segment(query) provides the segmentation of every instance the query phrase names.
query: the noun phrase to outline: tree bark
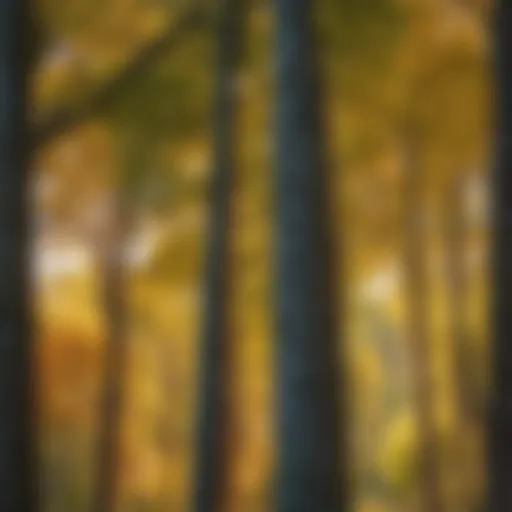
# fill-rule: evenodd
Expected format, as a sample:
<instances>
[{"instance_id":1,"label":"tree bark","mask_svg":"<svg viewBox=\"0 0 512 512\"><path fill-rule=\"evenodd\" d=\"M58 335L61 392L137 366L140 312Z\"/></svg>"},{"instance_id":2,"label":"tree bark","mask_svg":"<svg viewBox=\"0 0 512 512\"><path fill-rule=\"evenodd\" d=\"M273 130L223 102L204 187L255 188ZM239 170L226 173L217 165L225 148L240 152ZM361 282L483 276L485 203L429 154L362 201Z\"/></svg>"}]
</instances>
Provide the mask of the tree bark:
<instances>
[{"instance_id":1,"label":"tree bark","mask_svg":"<svg viewBox=\"0 0 512 512\"><path fill-rule=\"evenodd\" d=\"M512 344L512 216L512 94L512 4L506 0L501 0L496 7L495 28L496 32L495 59L495 69L496 83L495 100L497 120L496 131L496 154L493 181L494 224L492 269L493 293L492 315L493 325L492 366L493 373L490 401L488 510L494 512L504 512L512 510L512 487L511 483L512 467Z\"/></svg>"},{"instance_id":2,"label":"tree bark","mask_svg":"<svg viewBox=\"0 0 512 512\"><path fill-rule=\"evenodd\" d=\"M33 41L27 3L21 0L1 0L0 8L0 117L2 125L0 136L1 169L0 174L0 244L2 248L0 262L0 312L1 324L0 345L1 349L0 362L0 510L27 512L33 510L36 504L36 481L34 453L35 402L33 394L32 355L29 302L29 266L27 236L27 201L29 156L26 141L27 81L33 48L29 46Z\"/></svg>"},{"instance_id":3,"label":"tree bark","mask_svg":"<svg viewBox=\"0 0 512 512\"><path fill-rule=\"evenodd\" d=\"M241 0L220 0L218 15L218 52L216 69L217 77L214 111L213 167L210 195L210 213L206 259L202 331L199 350L200 364L199 403L197 425L196 466L193 508L194 512L214 512L220 509L226 482L227 386L229 367L229 335L227 321L228 277L228 242L230 226L230 204L234 165L234 115L235 105L234 84L240 41L239 37Z\"/></svg>"},{"instance_id":4,"label":"tree bark","mask_svg":"<svg viewBox=\"0 0 512 512\"><path fill-rule=\"evenodd\" d=\"M338 512L345 509L345 492L341 470L341 443L339 390L340 386L338 371L340 360L337 353L335 286L337 282L333 271L329 227L330 216L326 188L319 106L319 93L317 89L314 48L310 23L310 2L306 0L276 0L277 115L276 119L277 155L275 174L275 194L277 221L275 245L277 252L276 295L277 447L277 511L282 512Z\"/></svg>"}]
</instances>

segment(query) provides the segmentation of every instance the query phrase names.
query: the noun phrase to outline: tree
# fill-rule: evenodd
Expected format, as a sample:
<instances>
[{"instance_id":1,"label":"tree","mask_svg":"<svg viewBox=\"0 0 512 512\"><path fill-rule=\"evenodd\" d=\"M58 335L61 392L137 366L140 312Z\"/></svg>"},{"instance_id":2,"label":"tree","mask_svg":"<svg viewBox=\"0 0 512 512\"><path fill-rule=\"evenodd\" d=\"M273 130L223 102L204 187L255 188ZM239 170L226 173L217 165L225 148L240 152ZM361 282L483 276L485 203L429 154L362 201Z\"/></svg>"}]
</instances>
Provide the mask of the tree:
<instances>
[{"instance_id":1,"label":"tree","mask_svg":"<svg viewBox=\"0 0 512 512\"><path fill-rule=\"evenodd\" d=\"M432 224L433 212L439 208L446 224L443 243L448 263L447 285L449 294L450 328L453 341L458 398L466 400L468 383L466 349L464 345L463 302L464 280L462 259L464 247L461 174L453 171L454 155L457 162L468 159L467 126L472 124L467 117L459 118L471 108L459 100L469 89L465 85L473 83L475 66L474 31L468 45L468 15L457 6L447 5L431 12L419 10L423 14L418 29L423 25L424 31L419 30L415 51L422 53L423 59L417 58L411 74L409 86L407 123L404 127L403 135L406 157L404 193L404 233L406 249L404 256L404 269L408 315L408 326L411 349L419 446L418 475L420 507L425 511L446 509L442 472L443 464L439 456L439 434L436 416L436 404L431 370L435 353L432 332L434 321L430 314L429 294L434 288L429 285L429 263L428 252L430 234L427 226ZM453 25L453 35L439 29L446 20L466 20L462 39L460 26ZM473 104L472 116L479 110Z\"/></svg>"},{"instance_id":2,"label":"tree","mask_svg":"<svg viewBox=\"0 0 512 512\"><path fill-rule=\"evenodd\" d=\"M512 325L510 313L512 305L512 276L510 263L512 256L511 230L510 217L512 213L512 203L510 199L512 192L512 176L511 172L512 150L509 139L512 132L512 99L510 93L512 82L511 62L512 56L512 38L510 32L512 25L512 5L506 1L501 1L498 6L495 19L496 37L497 116L496 153L493 188L494 210L494 231L492 269L494 290L492 319L494 332L492 354L493 382L490 409L489 467L490 472L488 509L494 512L504 512L512 507L512 489L510 485L510 475L512 471L512 404L510 398L512 387L512 346L510 342L512 335Z\"/></svg>"},{"instance_id":3,"label":"tree","mask_svg":"<svg viewBox=\"0 0 512 512\"><path fill-rule=\"evenodd\" d=\"M115 510L117 491L116 479L120 448L120 434L123 400L123 380L127 347L126 332L126 308L123 282L124 260L124 247L126 239L127 226L126 209L118 192L111 204L111 215L106 219L108 223L99 247L95 248L96 263L101 289L101 299L106 325L106 338L103 356L103 374L101 406L99 418L96 484L94 496L94 510L101 512L110 512Z\"/></svg>"},{"instance_id":4,"label":"tree","mask_svg":"<svg viewBox=\"0 0 512 512\"><path fill-rule=\"evenodd\" d=\"M411 344L411 357L414 379L414 395L417 418L418 437L419 441L418 469L421 511L444 510L441 494L441 487L437 449L437 435L433 405L434 401L430 373L431 350L428 326L428 290L427 261L425 257L425 220L424 174L421 167L420 137L417 127L409 126L405 138L407 168L404 189L405 202L404 213L405 224L404 228L405 244L404 265L406 285L406 296L408 311L408 331Z\"/></svg>"},{"instance_id":5,"label":"tree","mask_svg":"<svg viewBox=\"0 0 512 512\"><path fill-rule=\"evenodd\" d=\"M185 34L190 30L198 27L205 20L200 8L202 3L193 0L186 8L180 9L167 28L163 32L141 48L121 69L117 70L111 78L92 90L86 98L71 107L66 107L55 111L34 123L30 135L30 139L33 146L37 147L72 128L111 105L116 99L121 94L128 88L165 52L182 41Z\"/></svg>"},{"instance_id":6,"label":"tree","mask_svg":"<svg viewBox=\"0 0 512 512\"><path fill-rule=\"evenodd\" d=\"M195 512L210 512L218 509L224 488L226 445L226 391L229 354L229 334L227 329L228 259L228 239L230 220L230 194L233 170L234 112L234 80L239 43L239 22L240 0L221 0L219 8L217 79L214 111L213 172L210 195L210 221L206 259L202 333L200 347L200 364L199 403L197 426L198 432L194 502Z\"/></svg>"},{"instance_id":7,"label":"tree","mask_svg":"<svg viewBox=\"0 0 512 512\"><path fill-rule=\"evenodd\" d=\"M330 257L328 225L329 218L320 131L319 106L319 92L316 87L314 48L310 30L310 3L306 0L276 0L277 109L276 114L277 155L275 174L277 276L276 312L277 316L276 351L278 432L277 437L277 511L286 512L320 510L327 512L343 510L344 492L340 465L341 449L338 394L340 384L338 377L339 358L336 353L334 280Z\"/></svg>"},{"instance_id":8,"label":"tree","mask_svg":"<svg viewBox=\"0 0 512 512\"><path fill-rule=\"evenodd\" d=\"M94 230L94 243L92 248L100 287L99 300L104 318L106 335L103 357L102 394L98 420L98 442L95 480L96 486L93 497L94 509L100 511L113 511L117 495L118 466L120 451L120 430L122 409L126 399L123 386L125 371L127 318L125 309L124 268L123 248L136 200L140 202L140 195L144 193L140 175L148 170L134 157L132 145L147 150L148 138L155 134L147 128L150 123L156 124L153 118L145 123L136 118L136 132L131 145L122 148L121 153L126 156L122 166L121 179L131 183L117 183L115 192L105 197L100 195L99 205L94 203L97 198L96 191L86 199L85 210L89 212L98 209L105 210L106 215L98 221L101 226L88 226ZM38 149L59 136L73 129L97 115L101 115L119 125L110 127L125 134L131 129L133 95L141 97L140 88L154 79L154 68L158 68L163 57L172 50L183 47L188 36L204 26L209 13L204 3L193 0L178 7L172 6L171 20L159 34L145 44L107 78L74 103L63 108L58 108L34 122L29 137L31 148ZM156 101L162 104L162 98L157 96Z\"/></svg>"},{"instance_id":9,"label":"tree","mask_svg":"<svg viewBox=\"0 0 512 512\"><path fill-rule=\"evenodd\" d=\"M467 293L467 281L464 255L466 230L464 212L464 200L463 200L465 177L462 173L455 173L447 186L444 204L445 242L447 255L447 269L450 316L450 328L453 347L453 371L456 384L457 404L458 412L463 422L474 421L478 414L479 410L473 382L474 376L471 361L471 347L468 341L467 331L465 323L465 309Z\"/></svg>"},{"instance_id":10,"label":"tree","mask_svg":"<svg viewBox=\"0 0 512 512\"><path fill-rule=\"evenodd\" d=\"M2 120L1 149L0 198L2 206L2 214L0 222L0 238L2 249L0 268L2 315L2 356L0 360L0 458L2 462L0 470L0 509L28 511L33 509L35 502L33 464L33 432L34 403L32 399L31 353L29 319L27 265L27 198L26 194L28 157L24 143L26 132L26 112L27 78L31 59L33 36L27 13L28 7L25 2L5 0L1 3L0 26L1 30L0 55L2 95L0 101L0 109Z\"/></svg>"}]
</instances>

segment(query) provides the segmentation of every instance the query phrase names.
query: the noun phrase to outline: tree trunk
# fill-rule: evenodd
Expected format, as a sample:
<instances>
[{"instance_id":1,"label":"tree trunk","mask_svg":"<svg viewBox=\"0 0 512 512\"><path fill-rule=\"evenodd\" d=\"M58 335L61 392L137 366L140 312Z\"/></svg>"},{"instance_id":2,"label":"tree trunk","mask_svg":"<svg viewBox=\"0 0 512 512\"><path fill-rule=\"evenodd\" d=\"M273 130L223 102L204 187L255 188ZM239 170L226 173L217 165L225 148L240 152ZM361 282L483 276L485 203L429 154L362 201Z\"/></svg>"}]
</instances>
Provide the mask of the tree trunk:
<instances>
[{"instance_id":1,"label":"tree trunk","mask_svg":"<svg viewBox=\"0 0 512 512\"><path fill-rule=\"evenodd\" d=\"M492 315L493 325L492 367L493 371L493 384L491 390L489 442L489 497L488 510L494 512L507 512L512 509L512 487L511 483L512 467L512 333L512 166L512 61L512 4L506 0L501 0L496 7L495 29L497 30L496 39L496 70L497 88L496 111L497 115L496 154L493 189L494 219L494 230L492 272L494 290Z\"/></svg>"},{"instance_id":2,"label":"tree trunk","mask_svg":"<svg viewBox=\"0 0 512 512\"><path fill-rule=\"evenodd\" d=\"M206 259L202 335L199 349L200 365L199 400L197 427L198 434L193 511L198 512L214 512L219 510L226 482L226 434L227 402L226 391L229 362L229 335L227 326L228 272L228 239L230 223L230 195L234 162L234 109L235 105L234 88L240 25L239 15L241 0L220 0L218 16L218 53L214 120L213 163L210 203L210 221Z\"/></svg>"},{"instance_id":3,"label":"tree trunk","mask_svg":"<svg viewBox=\"0 0 512 512\"><path fill-rule=\"evenodd\" d=\"M337 353L335 287L337 280L334 275L331 259L329 226L330 216L327 199L319 109L319 92L316 88L315 60L310 23L310 2L306 0L276 0L277 28L276 54L277 60L277 157L275 175L277 275L276 361L277 381L277 511L282 512L338 512L346 508L340 462L342 454L338 393L340 386L338 371L340 360Z\"/></svg>"},{"instance_id":4,"label":"tree trunk","mask_svg":"<svg viewBox=\"0 0 512 512\"><path fill-rule=\"evenodd\" d=\"M466 270L464 261L465 245L464 199L463 194L464 177L463 173L457 173L450 181L445 199L444 215L445 241L449 302L450 331L453 348L453 362L456 398L459 418L462 422L473 421L477 418L479 410L475 388L472 382L473 374L471 362L471 348L468 343L465 320L466 288Z\"/></svg>"},{"instance_id":5,"label":"tree trunk","mask_svg":"<svg viewBox=\"0 0 512 512\"><path fill-rule=\"evenodd\" d=\"M93 512L113 512L116 508L118 470L119 466L121 422L123 399L123 379L126 355L126 318L123 276L124 256L123 252L126 233L126 218L121 204L118 200L114 206L112 216L109 220L111 228L100 242L102 245L96 250L98 275L107 335L103 357L103 375L97 444L98 448L97 457L96 486L93 498Z\"/></svg>"},{"instance_id":6,"label":"tree trunk","mask_svg":"<svg viewBox=\"0 0 512 512\"><path fill-rule=\"evenodd\" d=\"M20 0L1 0L0 5L0 108L2 128L0 138L1 166L0 179L0 202L2 213L0 220L0 244L2 248L0 263L0 282L2 329L0 337L1 352L0 365L0 510L26 512L33 510L35 506L35 475L33 438L35 424L33 420L35 403L32 394L32 359L29 323L30 318L29 309L27 241L27 204L28 150L26 144L26 125L27 79L32 50L27 44L33 34L29 33L28 4Z\"/></svg>"},{"instance_id":7,"label":"tree trunk","mask_svg":"<svg viewBox=\"0 0 512 512\"><path fill-rule=\"evenodd\" d=\"M408 311L408 329L412 356L414 396L417 418L419 446L418 471L419 505L422 512L444 511L439 470L438 452L434 408L434 399L430 377L430 340L428 325L428 278L426 254L424 215L425 195L425 184L419 163L418 133L405 133L407 161L406 178L404 190L405 251L404 262L406 296Z\"/></svg>"}]
</instances>

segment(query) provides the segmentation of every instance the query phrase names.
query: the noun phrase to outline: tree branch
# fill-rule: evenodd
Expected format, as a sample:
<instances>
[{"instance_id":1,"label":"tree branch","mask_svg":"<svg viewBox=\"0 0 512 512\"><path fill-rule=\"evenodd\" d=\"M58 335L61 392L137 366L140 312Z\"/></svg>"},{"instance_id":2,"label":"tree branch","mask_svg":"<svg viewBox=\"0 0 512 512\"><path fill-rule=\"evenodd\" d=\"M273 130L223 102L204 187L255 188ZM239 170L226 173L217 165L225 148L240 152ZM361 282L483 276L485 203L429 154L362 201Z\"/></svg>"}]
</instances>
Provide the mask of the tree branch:
<instances>
[{"instance_id":1,"label":"tree branch","mask_svg":"<svg viewBox=\"0 0 512 512\"><path fill-rule=\"evenodd\" d=\"M181 12L164 33L147 44L110 79L98 87L85 99L74 106L58 109L41 120L35 123L30 134L31 147L36 148L58 135L75 126L92 114L107 106L127 87L138 77L168 48L181 40L181 36L190 29L198 26L204 17L199 8L199 2L192 2L193 6Z\"/></svg>"}]
</instances>

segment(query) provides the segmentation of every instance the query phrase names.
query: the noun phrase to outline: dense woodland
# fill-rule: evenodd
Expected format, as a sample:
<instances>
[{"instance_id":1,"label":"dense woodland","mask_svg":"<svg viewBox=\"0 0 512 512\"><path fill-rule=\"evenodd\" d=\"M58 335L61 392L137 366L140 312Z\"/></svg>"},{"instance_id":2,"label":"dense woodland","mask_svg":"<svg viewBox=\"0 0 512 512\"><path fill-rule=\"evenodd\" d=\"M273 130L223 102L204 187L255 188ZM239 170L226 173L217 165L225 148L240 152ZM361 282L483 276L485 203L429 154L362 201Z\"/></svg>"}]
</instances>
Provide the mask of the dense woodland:
<instances>
[{"instance_id":1,"label":"dense woodland","mask_svg":"<svg viewBox=\"0 0 512 512\"><path fill-rule=\"evenodd\" d=\"M4 121L15 127L2 139L2 158L16 171L0 194L10 221L23 216L12 201L28 181L28 239L31 275L28 297L4 296L21 282L22 267L10 261L21 245L10 245L0 274L4 304L30 303L34 378L21 374L35 388L36 435L38 510L49 512L265 512L276 509L280 512L506 512L512 510L498 496L491 510L485 505L487 400L490 365L489 293L490 171L494 163L493 75L495 32L490 0L65 0L35 0L23 14L2 0L0 35L1 84L14 98L0 100ZM8 358L0 363L0 388L25 391ZM0 391L0 410L17 414L27 402ZM512 463L496 457L496 493L510 492L500 476ZM507 302L508 273L499 264L495 275L503 290L501 306ZM508 364L503 350L498 389L505 394ZM507 437L512 416L497 404L507 419L491 432ZM5 337L23 335L23 319L16 316ZM30 163L16 156L16 142L23 134ZM511 6L502 6L502 33L512 22ZM23 27L25 47L13 47L15 26ZM4 469L0 464L0 485L18 492ZM497 317L499 334L507 335L505 307ZM8 510L35 510L27 504L5 501ZM5 246L10 227L0 221L0 240ZM0 451L22 445L8 443L0 430ZM11 356L16 363L29 357L16 348ZM506 211L497 233L507 238ZM26 76L28 108L21 107ZM506 177L503 183L501 207L506 208ZM8 426L20 437L21 423ZM496 244L506 255L510 243Z\"/></svg>"}]
</instances>

